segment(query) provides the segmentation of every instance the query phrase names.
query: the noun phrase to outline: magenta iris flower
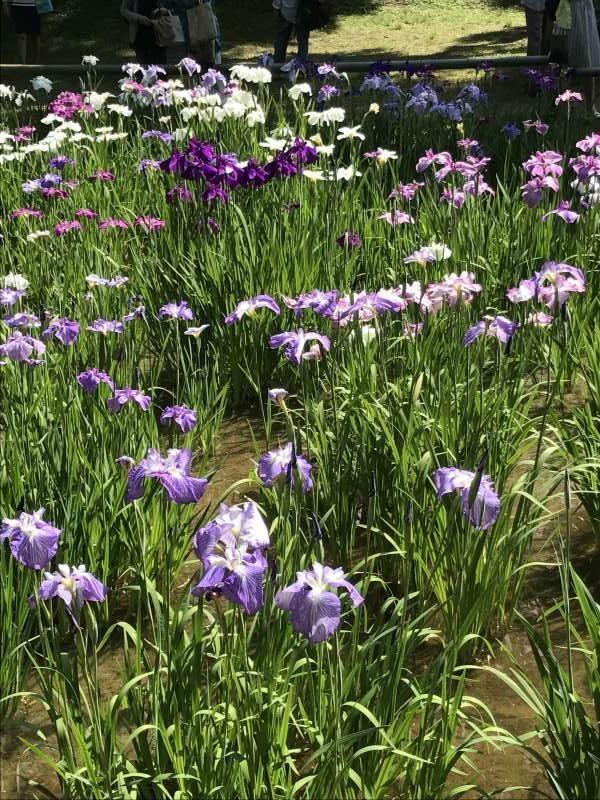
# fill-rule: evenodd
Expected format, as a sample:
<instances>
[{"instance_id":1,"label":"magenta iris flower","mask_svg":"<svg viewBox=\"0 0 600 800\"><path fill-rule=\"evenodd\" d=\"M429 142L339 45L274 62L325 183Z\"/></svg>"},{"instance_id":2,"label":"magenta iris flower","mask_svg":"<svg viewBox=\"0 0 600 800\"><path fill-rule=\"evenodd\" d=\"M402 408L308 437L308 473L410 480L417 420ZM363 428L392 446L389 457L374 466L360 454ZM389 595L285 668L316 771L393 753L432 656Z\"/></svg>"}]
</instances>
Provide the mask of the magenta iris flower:
<instances>
[{"instance_id":1,"label":"magenta iris flower","mask_svg":"<svg viewBox=\"0 0 600 800\"><path fill-rule=\"evenodd\" d=\"M6 325L10 328L37 328L41 327L41 322L37 316L29 312L20 312L11 316L5 317L3 320Z\"/></svg>"},{"instance_id":2,"label":"magenta iris flower","mask_svg":"<svg viewBox=\"0 0 600 800\"><path fill-rule=\"evenodd\" d=\"M10 218L12 219L33 217L34 218L42 218L44 215L42 211L32 208L24 207L10 212Z\"/></svg>"},{"instance_id":3,"label":"magenta iris flower","mask_svg":"<svg viewBox=\"0 0 600 800\"><path fill-rule=\"evenodd\" d=\"M271 337L269 341L269 348L276 349L285 346L284 355L291 363L298 365L304 360L316 360L321 357L321 347L326 351L330 350L331 343L328 337L315 332L305 332L302 328L295 332L282 332ZM316 350L312 347L305 353L305 344L314 340L316 343Z\"/></svg>"},{"instance_id":4,"label":"magenta iris flower","mask_svg":"<svg viewBox=\"0 0 600 800\"><path fill-rule=\"evenodd\" d=\"M158 310L159 317L174 320L180 319L185 320L193 320L194 316L194 312L188 305L187 301L184 300L178 303L167 303Z\"/></svg>"},{"instance_id":5,"label":"magenta iris flower","mask_svg":"<svg viewBox=\"0 0 600 800\"><path fill-rule=\"evenodd\" d=\"M86 392L90 393L96 390L101 383L107 384L110 388L114 390L114 383L108 374L96 368L91 368L80 373L76 379L79 384Z\"/></svg>"},{"instance_id":6,"label":"magenta iris flower","mask_svg":"<svg viewBox=\"0 0 600 800\"><path fill-rule=\"evenodd\" d=\"M39 356L45 353L46 348L43 342L29 335L24 335L19 331L15 331L7 340L4 344L0 345L0 355L1 355L13 361L24 362L28 363L33 360L31 356Z\"/></svg>"},{"instance_id":7,"label":"magenta iris flower","mask_svg":"<svg viewBox=\"0 0 600 800\"><path fill-rule=\"evenodd\" d=\"M134 224L138 227L142 228L146 233L152 233L164 228L166 224L164 220L148 215L143 215L138 217L134 220Z\"/></svg>"},{"instance_id":8,"label":"magenta iris flower","mask_svg":"<svg viewBox=\"0 0 600 800\"><path fill-rule=\"evenodd\" d=\"M197 414L195 410L183 405L178 405L165 408L160 418L161 424L167 424L171 418L174 423L178 425L182 432L186 433L193 429L197 423Z\"/></svg>"},{"instance_id":9,"label":"magenta iris flower","mask_svg":"<svg viewBox=\"0 0 600 800\"><path fill-rule=\"evenodd\" d=\"M168 204L172 205L178 202L189 203L193 202L193 193L186 186L176 186L166 192L166 200Z\"/></svg>"},{"instance_id":10,"label":"magenta iris flower","mask_svg":"<svg viewBox=\"0 0 600 800\"><path fill-rule=\"evenodd\" d=\"M67 232L75 230L82 230L81 223L77 220L71 220L73 221L65 220L67 221L62 221L56 224L54 228L54 234L57 236L64 236Z\"/></svg>"},{"instance_id":11,"label":"magenta iris flower","mask_svg":"<svg viewBox=\"0 0 600 800\"><path fill-rule=\"evenodd\" d=\"M256 613L263 605L264 600L263 591L263 581L267 568L267 562L260 549L249 553L245 544L240 544L238 548L226 547L223 555L215 554L209 554L206 558L207 564L202 578L196 586L191 590L193 595L200 596L207 594L221 593L229 600L242 606L245 612L250 615Z\"/></svg>"},{"instance_id":12,"label":"magenta iris flower","mask_svg":"<svg viewBox=\"0 0 600 800\"><path fill-rule=\"evenodd\" d=\"M51 321L46 329L41 335L45 338L49 338L53 337L59 340L63 345L68 346L72 345L77 339L80 333L80 326L79 322L71 320L67 318L59 318Z\"/></svg>"},{"instance_id":13,"label":"magenta iris flower","mask_svg":"<svg viewBox=\"0 0 600 800\"><path fill-rule=\"evenodd\" d=\"M30 569L41 570L48 566L58 549L58 544L62 531L49 523L43 520L44 508L42 508L32 514L22 512L17 519L3 519L0 528L0 541L8 539L11 552L14 558Z\"/></svg>"},{"instance_id":14,"label":"magenta iris flower","mask_svg":"<svg viewBox=\"0 0 600 800\"><path fill-rule=\"evenodd\" d=\"M454 492L458 492L462 499L462 515L477 529L486 530L496 522L500 513L500 498L494 489L491 477L487 475L479 475L480 480L475 497L471 498L473 481L478 473L459 469L455 467L445 467L437 469L433 477L439 500L445 495Z\"/></svg>"},{"instance_id":15,"label":"magenta iris flower","mask_svg":"<svg viewBox=\"0 0 600 800\"><path fill-rule=\"evenodd\" d=\"M88 179L90 182L103 181L107 182L111 182L115 180L115 176L112 172L105 170L97 170L89 176Z\"/></svg>"},{"instance_id":16,"label":"magenta iris flower","mask_svg":"<svg viewBox=\"0 0 600 800\"><path fill-rule=\"evenodd\" d=\"M355 232L348 230L337 238L336 241L337 244L344 249L348 250L362 246L362 240L359 234Z\"/></svg>"},{"instance_id":17,"label":"magenta iris flower","mask_svg":"<svg viewBox=\"0 0 600 800\"><path fill-rule=\"evenodd\" d=\"M364 598L346 578L342 568L333 569L314 561L312 570L298 571L296 581L277 593L275 597L275 604L280 608L291 613L292 627L312 643L320 643L329 638L339 627L341 619L341 602L336 591L341 588L346 590L352 603L356 607L363 603Z\"/></svg>"},{"instance_id":18,"label":"magenta iris flower","mask_svg":"<svg viewBox=\"0 0 600 800\"><path fill-rule=\"evenodd\" d=\"M58 564L58 570L52 573L45 572L45 580L40 584L39 595L41 600L46 601L56 597L60 598L65 604L74 621L73 611L78 612L86 602L103 602L107 595L108 589L100 580L86 570L85 564L77 567L70 567L64 564ZM29 597L29 605L35 605L35 597Z\"/></svg>"},{"instance_id":19,"label":"magenta iris flower","mask_svg":"<svg viewBox=\"0 0 600 800\"><path fill-rule=\"evenodd\" d=\"M113 320L96 319L91 325L87 326L88 331L100 333L107 336L110 333L116 333L120 334L124 332L124 326L122 322Z\"/></svg>"},{"instance_id":20,"label":"magenta iris flower","mask_svg":"<svg viewBox=\"0 0 600 800\"><path fill-rule=\"evenodd\" d=\"M151 403L151 398L140 391L128 387L121 389L116 389L113 396L107 400L107 407L116 414L120 413L124 405L131 403L136 403L144 412L149 410Z\"/></svg>"},{"instance_id":21,"label":"magenta iris flower","mask_svg":"<svg viewBox=\"0 0 600 800\"><path fill-rule=\"evenodd\" d=\"M511 340L519 325L513 322L504 316L499 315L495 317L487 316L483 319L468 329L464 336L463 345L468 346L479 337L483 335L492 337L505 344Z\"/></svg>"},{"instance_id":22,"label":"magenta iris flower","mask_svg":"<svg viewBox=\"0 0 600 800\"><path fill-rule=\"evenodd\" d=\"M529 173L532 177L543 177L552 176L557 178L561 177L563 170L562 163L563 157L560 153L553 151L538 151L526 161L522 165L525 171Z\"/></svg>"},{"instance_id":23,"label":"magenta iris flower","mask_svg":"<svg viewBox=\"0 0 600 800\"><path fill-rule=\"evenodd\" d=\"M99 223L99 230L105 230L114 228L127 229L129 228L129 223L123 219L115 218L107 218Z\"/></svg>"},{"instance_id":24,"label":"magenta iris flower","mask_svg":"<svg viewBox=\"0 0 600 800\"><path fill-rule=\"evenodd\" d=\"M259 308L267 308L272 311L278 316L281 312L280 307L270 295L258 295L258 296L239 302L233 312L226 316L224 321L228 326L241 321L245 315L252 316Z\"/></svg>"},{"instance_id":25,"label":"magenta iris flower","mask_svg":"<svg viewBox=\"0 0 600 800\"><path fill-rule=\"evenodd\" d=\"M141 498L144 493L144 482L146 478L156 479L165 490L169 498L177 504L196 503L203 496L209 481L204 478L195 478L189 474L192 458L192 452L187 449L168 449L167 458L163 457L158 450L150 447L146 457L129 470L126 500L131 501Z\"/></svg>"},{"instance_id":26,"label":"magenta iris flower","mask_svg":"<svg viewBox=\"0 0 600 800\"><path fill-rule=\"evenodd\" d=\"M312 466L308 460L302 456L294 454L294 445L290 442L282 448L268 452L260 458L258 466L258 475L267 488L271 487L282 478L291 484L292 489L295 485L297 472L302 488L305 493L313 489Z\"/></svg>"},{"instance_id":27,"label":"magenta iris flower","mask_svg":"<svg viewBox=\"0 0 600 800\"><path fill-rule=\"evenodd\" d=\"M258 507L252 500L239 505L229 506L225 504L221 504L218 515L206 526L197 530L194 537L194 545L195 553L205 566L209 566L208 555L217 554L223 555L226 547L235 549L244 544L248 551L268 549L270 542L269 532Z\"/></svg>"}]
</instances>

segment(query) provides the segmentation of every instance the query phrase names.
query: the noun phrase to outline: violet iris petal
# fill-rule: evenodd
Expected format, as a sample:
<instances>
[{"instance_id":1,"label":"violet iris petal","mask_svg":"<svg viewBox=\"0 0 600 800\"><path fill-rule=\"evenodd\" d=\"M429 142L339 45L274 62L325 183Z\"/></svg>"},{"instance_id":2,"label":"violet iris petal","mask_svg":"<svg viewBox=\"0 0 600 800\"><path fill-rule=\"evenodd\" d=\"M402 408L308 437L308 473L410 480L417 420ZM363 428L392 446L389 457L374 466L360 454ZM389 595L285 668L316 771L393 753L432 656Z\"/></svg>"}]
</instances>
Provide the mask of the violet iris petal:
<instances>
[{"instance_id":1,"label":"violet iris petal","mask_svg":"<svg viewBox=\"0 0 600 800\"><path fill-rule=\"evenodd\" d=\"M230 325L240 321L246 315L251 316L260 308L267 308L272 311L278 316L281 312L280 307L270 295L258 295L258 296L239 302L234 311L225 317L225 324Z\"/></svg>"},{"instance_id":2,"label":"violet iris petal","mask_svg":"<svg viewBox=\"0 0 600 800\"><path fill-rule=\"evenodd\" d=\"M190 476L189 471L192 459L192 451L185 449L168 449L167 458L163 457L157 449L149 448L146 458L140 461L138 465L131 468L128 475L128 484L126 498L128 502L142 497L144 493L144 479L149 478L157 479L164 489L171 500L177 504L195 503L203 496L209 481L204 478L197 478Z\"/></svg>"},{"instance_id":3,"label":"violet iris petal","mask_svg":"<svg viewBox=\"0 0 600 800\"><path fill-rule=\"evenodd\" d=\"M456 490L462 498L462 514L476 529L487 530L496 522L500 513L500 498L494 489L492 480L489 475L482 475L477 493L471 504L469 500L472 482L475 478L476 473L454 467L445 467L437 469L433 477L439 499Z\"/></svg>"},{"instance_id":4,"label":"violet iris petal","mask_svg":"<svg viewBox=\"0 0 600 800\"><path fill-rule=\"evenodd\" d=\"M33 514L23 513L16 519L3 519L0 529L0 541L8 538L12 555L20 562L30 569L40 570L48 566L58 549L58 544L62 531L43 520L44 509L42 508Z\"/></svg>"}]
</instances>

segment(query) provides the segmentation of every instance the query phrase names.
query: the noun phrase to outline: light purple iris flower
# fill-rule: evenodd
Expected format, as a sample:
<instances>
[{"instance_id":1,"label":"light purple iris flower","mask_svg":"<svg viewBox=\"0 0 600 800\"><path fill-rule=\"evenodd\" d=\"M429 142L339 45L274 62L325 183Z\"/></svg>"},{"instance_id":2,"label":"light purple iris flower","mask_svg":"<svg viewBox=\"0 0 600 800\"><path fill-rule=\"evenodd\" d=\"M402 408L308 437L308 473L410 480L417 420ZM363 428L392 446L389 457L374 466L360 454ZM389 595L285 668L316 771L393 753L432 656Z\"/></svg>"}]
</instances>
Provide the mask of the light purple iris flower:
<instances>
[{"instance_id":1,"label":"light purple iris flower","mask_svg":"<svg viewBox=\"0 0 600 800\"><path fill-rule=\"evenodd\" d=\"M71 320L67 318L59 318L51 321L46 329L41 335L45 338L49 338L54 337L60 341L63 345L68 346L72 345L77 339L80 333L80 326L79 322Z\"/></svg>"},{"instance_id":2,"label":"light purple iris flower","mask_svg":"<svg viewBox=\"0 0 600 800\"><path fill-rule=\"evenodd\" d=\"M21 298L25 295L25 291L21 289L0 288L0 304L9 307L15 305L18 301Z\"/></svg>"},{"instance_id":3,"label":"light purple iris flower","mask_svg":"<svg viewBox=\"0 0 600 800\"><path fill-rule=\"evenodd\" d=\"M79 384L85 391L90 393L96 390L101 383L107 384L110 388L114 390L114 383L108 374L96 368L91 368L80 373L76 379Z\"/></svg>"},{"instance_id":4,"label":"light purple iris flower","mask_svg":"<svg viewBox=\"0 0 600 800\"><path fill-rule=\"evenodd\" d=\"M432 310L436 310L444 301L449 307L454 307L462 303L469 303L472 301L474 294L482 292L482 288L481 284L476 283L474 274L470 272L464 271L458 275L454 273L444 276L443 280L438 283L430 284L427 289L426 296L429 301L433 306Z\"/></svg>"},{"instance_id":5,"label":"light purple iris flower","mask_svg":"<svg viewBox=\"0 0 600 800\"><path fill-rule=\"evenodd\" d=\"M113 396L107 400L107 407L116 414L120 413L124 405L135 402L144 412L149 410L151 403L151 398L140 391L129 387L121 389L116 389Z\"/></svg>"},{"instance_id":6,"label":"light purple iris flower","mask_svg":"<svg viewBox=\"0 0 600 800\"><path fill-rule=\"evenodd\" d=\"M296 581L275 595L275 604L281 609L290 612L292 624L295 630L300 633L311 643L320 643L329 638L339 627L341 619L341 602L335 590L345 588L355 608L364 602L364 598L352 584L346 580L342 568L333 569L314 561L312 570L298 571Z\"/></svg>"},{"instance_id":7,"label":"light purple iris flower","mask_svg":"<svg viewBox=\"0 0 600 800\"><path fill-rule=\"evenodd\" d=\"M378 315L385 312L398 313L406 309L408 304L407 301L395 290L381 289L374 293L370 293L362 292L355 298L353 303L340 316L340 320L358 317L362 322L370 321Z\"/></svg>"},{"instance_id":8,"label":"light purple iris flower","mask_svg":"<svg viewBox=\"0 0 600 800\"><path fill-rule=\"evenodd\" d=\"M43 520L44 508L42 508L32 514L22 512L17 519L3 519L0 528L0 541L8 538L11 552L15 559L30 569L41 570L48 566L58 549L58 544L62 531Z\"/></svg>"},{"instance_id":9,"label":"light purple iris flower","mask_svg":"<svg viewBox=\"0 0 600 800\"><path fill-rule=\"evenodd\" d=\"M260 308L267 308L272 311L278 316L281 312L280 307L274 299L268 295L258 295L258 296L239 302L233 312L226 316L224 321L228 326L241 321L245 315L251 316Z\"/></svg>"},{"instance_id":10,"label":"light purple iris flower","mask_svg":"<svg viewBox=\"0 0 600 800\"><path fill-rule=\"evenodd\" d=\"M46 349L45 344L41 341L29 335L24 335L19 331L15 331L7 340L4 344L0 345L0 355L4 356L11 360L21 362L30 362L34 355L42 355Z\"/></svg>"},{"instance_id":11,"label":"light purple iris flower","mask_svg":"<svg viewBox=\"0 0 600 800\"><path fill-rule=\"evenodd\" d=\"M514 303L526 302L536 297L537 287L535 279L524 279L519 283L518 287L509 288L506 294L509 300Z\"/></svg>"},{"instance_id":12,"label":"light purple iris flower","mask_svg":"<svg viewBox=\"0 0 600 800\"><path fill-rule=\"evenodd\" d=\"M302 328L295 332L288 331L272 336L269 341L269 347L273 349L285 347L284 356L292 363L298 365L304 360L313 360L321 356L321 351L319 345L326 351L330 350L331 343L328 337L315 332L305 332ZM317 350L310 348L308 352L304 352L306 343L315 340L317 343Z\"/></svg>"},{"instance_id":13,"label":"light purple iris flower","mask_svg":"<svg viewBox=\"0 0 600 800\"><path fill-rule=\"evenodd\" d=\"M246 544L240 544L238 548L226 547L223 555L211 554L207 556L207 565L202 578L196 586L191 590L193 595L200 596L207 594L221 593L230 601L241 605L246 613L252 615L262 608L264 600L263 589L263 581L267 566L267 562L261 550L255 550L249 554Z\"/></svg>"},{"instance_id":14,"label":"light purple iris flower","mask_svg":"<svg viewBox=\"0 0 600 800\"><path fill-rule=\"evenodd\" d=\"M555 215L562 219L566 224L575 224L580 218L580 214L572 210L569 201L565 200L560 202L559 206L555 209L547 213L542 216L542 221L546 222L551 216Z\"/></svg>"},{"instance_id":15,"label":"light purple iris flower","mask_svg":"<svg viewBox=\"0 0 600 800\"><path fill-rule=\"evenodd\" d=\"M41 322L37 316L28 312L19 312L11 316L7 317L3 320L8 327L13 328L37 328L41 327Z\"/></svg>"},{"instance_id":16,"label":"light purple iris flower","mask_svg":"<svg viewBox=\"0 0 600 800\"><path fill-rule=\"evenodd\" d=\"M167 458L163 457L158 450L150 447L146 457L129 470L127 491L126 498L128 502L142 497L144 493L144 479L149 478L158 480L171 500L178 504L195 503L202 497L208 484L208 479L191 477L189 473L192 460L192 452L187 449L168 449Z\"/></svg>"},{"instance_id":17,"label":"light purple iris flower","mask_svg":"<svg viewBox=\"0 0 600 800\"><path fill-rule=\"evenodd\" d=\"M302 316L305 310L309 309L313 309L315 313L327 316L337 301L339 294L337 290L328 291L312 290L312 291L299 295L296 299L284 296L283 301L286 307L294 310L296 316Z\"/></svg>"},{"instance_id":18,"label":"light purple iris flower","mask_svg":"<svg viewBox=\"0 0 600 800\"><path fill-rule=\"evenodd\" d=\"M302 456L294 454L294 445L290 442L282 448L265 453L259 461L258 470L259 477L267 488L271 487L282 477L294 487L296 478L295 474L297 470L301 485L305 493L311 490L313 486L312 474L312 466L308 460Z\"/></svg>"},{"instance_id":19,"label":"light purple iris flower","mask_svg":"<svg viewBox=\"0 0 600 800\"><path fill-rule=\"evenodd\" d=\"M396 226L406 224L414 224L415 220L409 213L399 210L395 210L382 213L383 214L378 215L378 219L382 219L392 226Z\"/></svg>"},{"instance_id":20,"label":"light purple iris flower","mask_svg":"<svg viewBox=\"0 0 600 800\"><path fill-rule=\"evenodd\" d=\"M584 293L586 289L586 281L584 273L578 268L568 264L549 261L543 264L541 269L535 276L537 287L537 297L550 309L561 308L572 293Z\"/></svg>"},{"instance_id":21,"label":"light purple iris flower","mask_svg":"<svg viewBox=\"0 0 600 800\"><path fill-rule=\"evenodd\" d=\"M194 320L194 312L188 305L187 301L183 300L178 303L172 302L166 304L160 308L158 313L160 318L176 320L178 319L187 320Z\"/></svg>"},{"instance_id":22,"label":"light purple iris flower","mask_svg":"<svg viewBox=\"0 0 600 800\"><path fill-rule=\"evenodd\" d=\"M122 317L121 320L124 323L129 323L134 321L137 319L145 319L145 306L141 305L133 309Z\"/></svg>"},{"instance_id":23,"label":"light purple iris flower","mask_svg":"<svg viewBox=\"0 0 600 800\"><path fill-rule=\"evenodd\" d=\"M504 316L499 315L495 317L487 316L483 319L468 329L464 337L463 344L467 346L473 343L479 337L484 335L496 338L502 343L506 344L511 340L519 325L513 322Z\"/></svg>"},{"instance_id":24,"label":"light purple iris flower","mask_svg":"<svg viewBox=\"0 0 600 800\"><path fill-rule=\"evenodd\" d=\"M122 322L114 320L97 319L90 325L86 327L88 331L100 333L107 336L110 333L116 333L120 334L124 332L124 326Z\"/></svg>"},{"instance_id":25,"label":"light purple iris flower","mask_svg":"<svg viewBox=\"0 0 600 800\"><path fill-rule=\"evenodd\" d=\"M537 206L541 201L543 197L543 192L545 188L549 188L554 192L559 192L559 184L557 179L553 176L549 175L544 177L535 177L521 187L523 200L528 207L532 208Z\"/></svg>"},{"instance_id":26,"label":"light purple iris flower","mask_svg":"<svg viewBox=\"0 0 600 800\"><path fill-rule=\"evenodd\" d=\"M559 153L554 151L538 151L526 161L522 165L525 171L529 173L532 177L543 177L552 176L559 178L563 172L562 162L564 157Z\"/></svg>"},{"instance_id":27,"label":"light purple iris flower","mask_svg":"<svg viewBox=\"0 0 600 800\"><path fill-rule=\"evenodd\" d=\"M480 481L475 497L471 499L472 485L477 473L452 467L445 467L437 469L433 477L439 500L445 495L454 492L458 492L462 499L462 515L477 529L485 530L489 528L497 521L500 511L500 498L494 489L491 477L487 475L480 475Z\"/></svg>"},{"instance_id":28,"label":"light purple iris flower","mask_svg":"<svg viewBox=\"0 0 600 800\"><path fill-rule=\"evenodd\" d=\"M252 500L239 505L229 506L225 504L221 504L218 515L206 526L197 530L194 539L194 545L195 553L205 566L209 567L208 556L212 554L218 554L223 555L226 547L235 549L244 544L249 551L268 549L270 542L269 532L258 507Z\"/></svg>"},{"instance_id":29,"label":"light purple iris flower","mask_svg":"<svg viewBox=\"0 0 600 800\"><path fill-rule=\"evenodd\" d=\"M195 410L183 405L178 405L165 408L160 418L161 424L167 424L171 418L174 423L178 425L182 432L186 433L193 429L197 423L197 414Z\"/></svg>"},{"instance_id":30,"label":"light purple iris flower","mask_svg":"<svg viewBox=\"0 0 600 800\"><path fill-rule=\"evenodd\" d=\"M76 622L72 611L79 612L85 602L103 602L108 592L108 588L98 579L86 570L85 564L77 567L70 567L64 564L58 564L58 570L52 573L45 572L45 580L40 584L39 595L40 599L44 601L57 597L63 600L72 618ZM30 597L28 601L30 605L35 605L35 597Z\"/></svg>"}]
</instances>

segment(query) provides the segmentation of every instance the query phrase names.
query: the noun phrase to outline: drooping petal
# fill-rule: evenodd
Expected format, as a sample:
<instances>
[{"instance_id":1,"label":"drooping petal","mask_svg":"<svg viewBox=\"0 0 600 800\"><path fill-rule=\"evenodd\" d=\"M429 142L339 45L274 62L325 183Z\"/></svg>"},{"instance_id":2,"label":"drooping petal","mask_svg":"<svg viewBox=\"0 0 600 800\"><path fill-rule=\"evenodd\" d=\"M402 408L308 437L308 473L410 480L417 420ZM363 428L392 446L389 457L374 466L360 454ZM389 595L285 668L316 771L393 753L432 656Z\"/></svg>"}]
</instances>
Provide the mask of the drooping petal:
<instances>
[{"instance_id":1,"label":"drooping petal","mask_svg":"<svg viewBox=\"0 0 600 800\"><path fill-rule=\"evenodd\" d=\"M305 636L312 643L323 642L335 632L340 625L341 602L337 595L331 592L319 592L309 589L295 594L290 603L291 618L294 629Z\"/></svg>"}]
</instances>

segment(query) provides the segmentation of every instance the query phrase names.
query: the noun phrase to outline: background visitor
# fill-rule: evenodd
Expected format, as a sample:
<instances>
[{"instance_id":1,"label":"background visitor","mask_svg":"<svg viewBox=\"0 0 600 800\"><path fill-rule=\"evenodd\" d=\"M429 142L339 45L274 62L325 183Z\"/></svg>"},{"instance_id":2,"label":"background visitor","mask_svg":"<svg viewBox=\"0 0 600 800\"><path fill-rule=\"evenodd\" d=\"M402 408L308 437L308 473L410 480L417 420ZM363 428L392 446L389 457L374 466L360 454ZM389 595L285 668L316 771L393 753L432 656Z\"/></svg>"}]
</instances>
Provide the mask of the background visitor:
<instances>
[{"instance_id":1,"label":"background visitor","mask_svg":"<svg viewBox=\"0 0 600 800\"><path fill-rule=\"evenodd\" d=\"M39 64L40 49L41 17L37 8L36 0L2 0L3 9L6 16L12 18L17 34L17 44L21 64Z\"/></svg>"},{"instance_id":2,"label":"background visitor","mask_svg":"<svg viewBox=\"0 0 600 800\"><path fill-rule=\"evenodd\" d=\"M273 7L277 12L277 25L273 58L276 63L283 63L286 57L287 47L295 31L298 49L297 58L301 61L308 60L309 38L309 30L297 23L300 0L273 0Z\"/></svg>"},{"instance_id":3,"label":"background visitor","mask_svg":"<svg viewBox=\"0 0 600 800\"><path fill-rule=\"evenodd\" d=\"M142 65L166 63L166 47L161 47L156 43L155 33L151 19L161 13L168 13L166 9L162 8L157 0L122 0L120 13L129 22L129 37L130 43L135 51L137 61Z\"/></svg>"},{"instance_id":4,"label":"background visitor","mask_svg":"<svg viewBox=\"0 0 600 800\"><path fill-rule=\"evenodd\" d=\"M553 22L551 17L546 8L546 0L521 0L521 5L524 6L526 20L527 34L527 56L534 56L543 55L550 52L551 39Z\"/></svg>"}]
</instances>

